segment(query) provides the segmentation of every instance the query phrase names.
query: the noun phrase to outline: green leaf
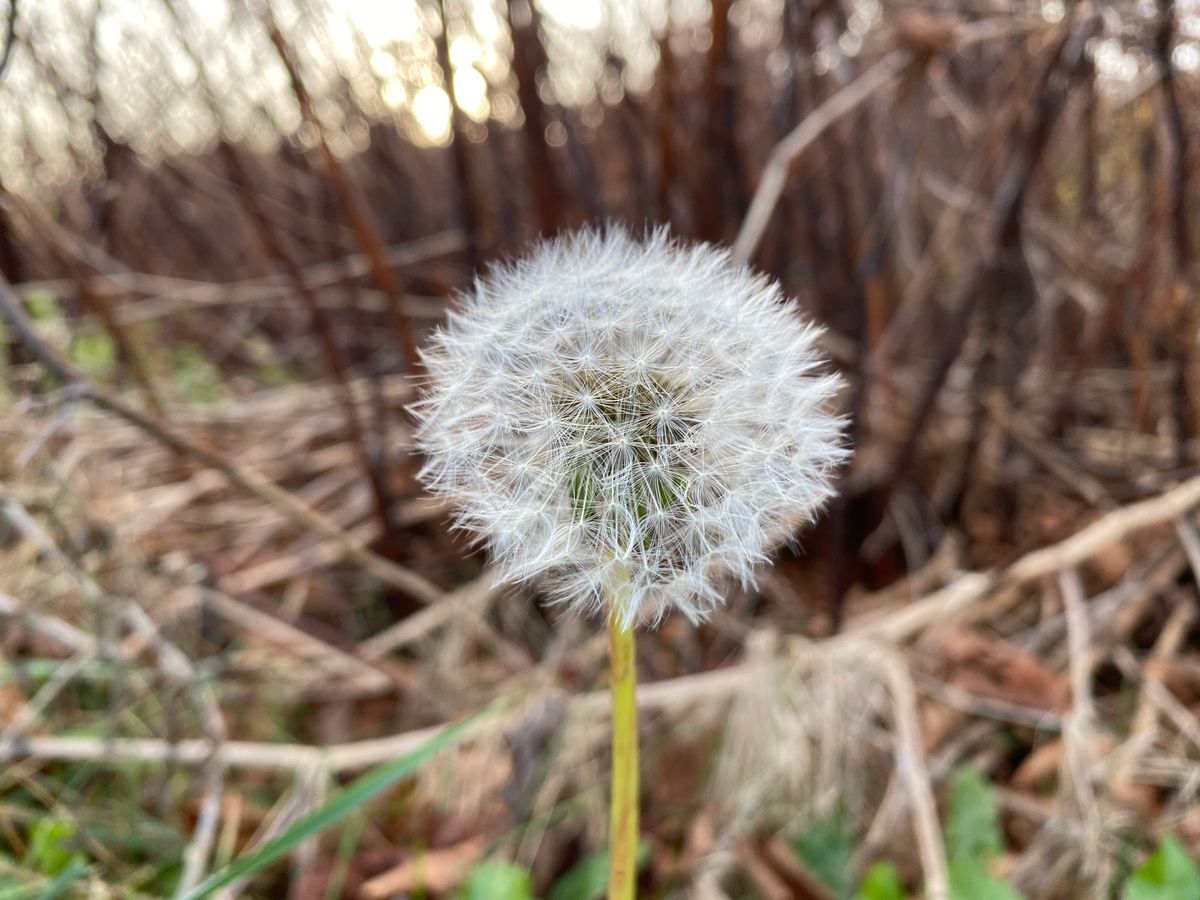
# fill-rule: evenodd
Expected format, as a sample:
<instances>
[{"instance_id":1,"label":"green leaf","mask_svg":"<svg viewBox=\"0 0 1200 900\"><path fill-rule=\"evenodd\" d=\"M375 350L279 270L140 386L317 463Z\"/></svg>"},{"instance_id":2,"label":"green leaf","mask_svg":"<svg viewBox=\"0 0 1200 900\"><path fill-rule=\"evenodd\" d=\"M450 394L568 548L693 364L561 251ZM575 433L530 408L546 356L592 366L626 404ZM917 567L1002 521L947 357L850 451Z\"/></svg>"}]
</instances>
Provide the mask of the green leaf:
<instances>
[{"instance_id":1,"label":"green leaf","mask_svg":"<svg viewBox=\"0 0 1200 900\"><path fill-rule=\"evenodd\" d=\"M907 893L899 872L895 865L889 862L880 862L873 865L866 874L856 895L855 900L907 900Z\"/></svg>"},{"instance_id":2,"label":"green leaf","mask_svg":"<svg viewBox=\"0 0 1200 900\"><path fill-rule=\"evenodd\" d=\"M357 779L322 806L255 851L238 859L223 869L214 873L185 896L185 900L207 897L238 878L257 873L283 857L301 843L345 819L386 790L413 773L435 753L455 743L481 713L477 713L440 733L404 756L378 767Z\"/></svg>"},{"instance_id":3,"label":"green leaf","mask_svg":"<svg viewBox=\"0 0 1200 900\"><path fill-rule=\"evenodd\" d=\"M607 887L609 867L609 853L607 849L589 854L579 861L560 879L556 882L549 894L548 900L592 900L603 897Z\"/></svg>"},{"instance_id":4,"label":"green leaf","mask_svg":"<svg viewBox=\"0 0 1200 900\"><path fill-rule=\"evenodd\" d=\"M1154 854L1135 870L1126 884L1122 896L1124 900L1176 900L1180 898L1200 897L1200 869L1182 845L1173 836L1167 836L1162 841Z\"/></svg>"},{"instance_id":5,"label":"green leaf","mask_svg":"<svg viewBox=\"0 0 1200 900\"><path fill-rule=\"evenodd\" d=\"M461 900L533 900L533 878L529 871L515 864L494 860L485 862L474 868L460 894Z\"/></svg>"},{"instance_id":6,"label":"green leaf","mask_svg":"<svg viewBox=\"0 0 1200 900\"><path fill-rule=\"evenodd\" d=\"M607 848L587 855L573 866L554 886L549 893L548 900L596 900L604 897L608 886L610 855ZM648 862L651 855L650 843L644 840L639 843L637 854L637 866L640 871Z\"/></svg>"},{"instance_id":7,"label":"green leaf","mask_svg":"<svg viewBox=\"0 0 1200 900\"><path fill-rule=\"evenodd\" d=\"M69 358L87 374L98 377L108 375L112 370L115 362L116 354L114 342L106 332L96 329L83 329L72 336L69 348Z\"/></svg>"},{"instance_id":8,"label":"green leaf","mask_svg":"<svg viewBox=\"0 0 1200 900\"><path fill-rule=\"evenodd\" d=\"M958 857L950 861L948 867L949 892L951 900L1022 900L1022 895L1013 887L990 873L982 860L965 857Z\"/></svg>"},{"instance_id":9,"label":"green leaf","mask_svg":"<svg viewBox=\"0 0 1200 900\"><path fill-rule=\"evenodd\" d=\"M26 866L45 875L57 875L70 867L77 858L73 845L76 832L75 826L69 821L47 817L37 822L31 829L29 843L25 858Z\"/></svg>"},{"instance_id":10,"label":"green leaf","mask_svg":"<svg viewBox=\"0 0 1200 900\"><path fill-rule=\"evenodd\" d=\"M992 789L978 772L968 767L957 769L953 776L944 833L947 856L950 860L962 859L977 860L995 855L1003 850L1004 842L999 823L999 811Z\"/></svg>"},{"instance_id":11,"label":"green leaf","mask_svg":"<svg viewBox=\"0 0 1200 900\"><path fill-rule=\"evenodd\" d=\"M820 880L840 897L848 895L852 885L851 862L856 843L840 813L815 824L794 842L793 847L797 854Z\"/></svg>"},{"instance_id":12,"label":"green leaf","mask_svg":"<svg viewBox=\"0 0 1200 900\"><path fill-rule=\"evenodd\" d=\"M61 319L61 314L55 296L47 291L39 289L35 289L24 292L23 298L30 317L35 321L48 321Z\"/></svg>"}]
</instances>

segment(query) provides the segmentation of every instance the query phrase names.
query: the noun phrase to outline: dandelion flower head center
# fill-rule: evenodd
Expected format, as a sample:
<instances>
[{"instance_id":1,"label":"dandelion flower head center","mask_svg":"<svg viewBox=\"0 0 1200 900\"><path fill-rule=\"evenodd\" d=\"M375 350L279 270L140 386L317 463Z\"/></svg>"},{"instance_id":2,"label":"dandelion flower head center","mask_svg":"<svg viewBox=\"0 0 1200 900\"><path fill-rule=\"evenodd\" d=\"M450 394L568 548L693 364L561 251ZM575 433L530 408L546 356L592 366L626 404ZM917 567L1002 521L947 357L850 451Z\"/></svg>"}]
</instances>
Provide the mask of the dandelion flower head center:
<instances>
[{"instance_id":1,"label":"dandelion flower head center","mask_svg":"<svg viewBox=\"0 0 1200 900\"><path fill-rule=\"evenodd\" d=\"M578 527L597 522L606 510L612 518L609 529L597 528L597 537L618 538L625 522L628 552L646 555L654 544L663 544L672 518L686 515L687 455L698 447L687 440L700 423L688 410L685 391L668 377L614 354L594 373L569 379L563 396L554 398L553 405L566 450L563 461L567 477L571 512ZM670 575L670 560L642 559L662 578Z\"/></svg>"}]
</instances>

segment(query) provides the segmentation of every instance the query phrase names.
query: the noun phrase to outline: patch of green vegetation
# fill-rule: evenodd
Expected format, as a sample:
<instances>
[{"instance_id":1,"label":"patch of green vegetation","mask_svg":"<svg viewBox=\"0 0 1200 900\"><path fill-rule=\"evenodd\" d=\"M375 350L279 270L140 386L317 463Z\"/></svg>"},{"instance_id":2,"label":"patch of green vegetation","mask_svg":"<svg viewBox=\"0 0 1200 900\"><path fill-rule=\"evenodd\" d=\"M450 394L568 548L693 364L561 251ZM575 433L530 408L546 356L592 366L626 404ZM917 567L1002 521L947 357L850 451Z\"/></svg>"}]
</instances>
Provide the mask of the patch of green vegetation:
<instances>
[{"instance_id":1,"label":"patch of green vegetation","mask_svg":"<svg viewBox=\"0 0 1200 900\"><path fill-rule=\"evenodd\" d=\"M948 864L948 879L951 900L1021 900L1022 895L1013 887L1006 882L992 874L983 860L969 857L952 858Z\"/></svg>"},{"instance_id":2,"label":"patch of green vegetation","mask_svg":"<svg viewBox=\"0 0 1200 900\"><path fill-rule=\"evenodd\" d=\"M990 872L991 862L1004 850L1004 837L1000 825L999 810L992 787L973 769L961 768L952 775L943 829L951 900L1020 900L1021 895L1010 885ZM880 861L870 868L855 889L852 862L857 842L842 816L835 816L814 825L794 843L794 849L810 870L840 898L852 897L856 900L906 900L908 895L896 865L888 861Z\"/></svg>"},{"instance_id":3,"label":"patch of green vegetation","mask_svg":"<svg viewBox=\"0 0 1200 900\"><path fill-rule=\"evenodd\" d=\"M256 380L265 388L279 388L295 383L298 377L281 356L271 337L261 332L256 332L247 336L242 345L242 350L254 364L253 373Z\"/></svg>"},{"instance_id":4,"label":"patch of green vegetation","mask_svg":"<svg viewBox=\"0 0 1200 900\"><path fill-rule=\"evenodd\" d=\"M267 388L279 388L287 386L295 382L296 378L285 365L278 363L270 363L256 367L254 373L258 382Z\"/></svg>"},{"instance_id":5,"label":"patch of green vegetation","mask_svg":"<svg viewBox=\"0 0 1200 900\"><path fill-rule=\"evenodd\" d=\"M531 873L522 867L511 863L495 860L489 860L475 867L459 894L460 900L533 900L533 879Z\"/></svg>"},{"instance_id":6,"label":"patch of green vegetation","mask_svg":"<svg viewBox=\"0 0 1200 900\"><path fill-rule=\"evenodd\" d=\"M33 825L30 831L27 850L24 859L24 865L32 870L46 875L55 876L68 869L75 861L84 859L78 851L78 840L76 826L68 820L47 816Z\"/></svg>"},{"instance_id":7,"label":"patch of green vegetation","mask_svg":"<svg viewBox=\"0 0 1200 900\"><path fill-rule=\"evenodd\" d=\"M907 900L908 895L898 870L895 865L889 862L880 862L873 865L867 872L863 879L855 896L855 900Z\"/></svg>"},{"instance_id":8,"label":"patch of green vegetation","mask_svg":"<svg viewBox=\"0 0 1200 900\"><path fill-rule=\"evenodd\" d=\"M602 900L606 893L610 860L607 848L589 854L579 861L564 875L557 881L548 894L548 900ZM649 842L641 841L638 848L637 863L639 870L649 863L651 855L651 848Z\"/></svg>"},{"instance_id":9,"label":"patch of green vegetation","mask_svg":"<svg viewBox=\"0 0 1200 900\"><path fill-rule=\"evenodd\" d=\"M952 900L1019 900L1021 895L1012 886L990 873L990 862L1004 849L1004 837L1000 826L999 809L992 788L976 770L964 766L953 773L944 830L950 892Z\"/></svg>"},{"instance_id":10,"label":"patch of green vegetation","mask_svg":"<svg viewBox=\"0 0 1200 900\"><path fill-rule=\"evenodd\" d=\"M1200 868L1175 837L1166 836L1152 855L1132 873L1122 892L1122 900L1177 900L1181 898L1200 897Z\"/></svg>"},{"instance_id":11,"label":"patch of green vegetation","mask_svg":"<svg viewBox=\"0 0 1200 900\"><path fill-rule=\"evenodd\" d=\"M999 823L999 810L991 787L977 771L963 766L953 774L944 831L944 840L948 859L978 859L994 856L1003 850L1004 842Z\"/></svg>"},{"instance_id":12,"label":"patch of green vegetation","mask_svg":"<svg viewBox=\"0 0 1200 900\"><path fill-rule=\"evenodd\" d=\"M23 294L23 299L30 318L37 322L54 322L61 321L62 314L55 296L47 291L39 289L30 289Z\"/></svg>"},{"instance_id":13,"label":"patch of green vegetation","mask_svg":"<svg viewBox=\"0 0 1200 900\"><path fill-rule=\"evenodd\" d=\"M213 873L198 886L185 895L185 900L199 900L210 896L237 879L265 871L305 841L344 821L387 790L410 776L438 751L457 742L477 714L441 732L408 753L370 771L333 796L323 805L253 851L239 857L229 865Z\"/></svg>"},{"instance_id":14,"label":"patch of green vegetation","mask_svg":"<svg viewBox=\"0 0 1200 900\"><path fill-rule=\"evenodd\" d=\"M55 900L60 897L68 896L67 890L87 874L87 863L81 859L74 860L69 866L52 878L40 877L23 867L12 866L7 858L0 855L0 900ZM10 874L10 869L17 870Z\"/></svg>"},{"instance_id":15,"label":"patch of green vegetation","mask_svg":"<svg viewBox=\"0 0 1200 900\"><path fill-rule=\"evenodd\" d=\"M793 849L813 873L840 898L849 897L853 887L853 877L851 862L855 847L855 840L849 829L844 815L839 813L817 822L793 842Z\"/></svg>"},{"instance_id":16,"label":"patch of green vegetation","mask_svg":"<svg viewBox=\"0 0 1200 900\"><path fill-rule=\"evenodd\" d=\"M51 337L53 342L65 342L67 338L66 322L55 296L47 291L36 289L29 289L22 294L22 299L30 318L41 326L39 330ZM57 380L47 372L42 372L39 382L42 388L48 391L56 389L59 385Z\"/></svg>"},{"instance_id":17,"label":"patch of green vegetation","mask_svg":"<svg viewBox=\"0 0 1200 900\"><path fill-rule=\"evenodd\" d=\"M76 331L71 337L68 353L70 360L86 375L97 378L104 378L110 376L114 370L116 359L116 350L114 341L106 331L89 328Z\"/></svg>"},{"instance_id":18,"label":"patch of green vegetation","mask_svg":"<svg viewBox=\"0 0 1200 900\"><path fill-rule=\"evenodd\" d=\"M174 388L187 402L197 405L211 405L223 399L225 394L220 373L207 357L202 347L191 342L172 349L171 354L171 377Z\"/></svg>"}]
</instances>

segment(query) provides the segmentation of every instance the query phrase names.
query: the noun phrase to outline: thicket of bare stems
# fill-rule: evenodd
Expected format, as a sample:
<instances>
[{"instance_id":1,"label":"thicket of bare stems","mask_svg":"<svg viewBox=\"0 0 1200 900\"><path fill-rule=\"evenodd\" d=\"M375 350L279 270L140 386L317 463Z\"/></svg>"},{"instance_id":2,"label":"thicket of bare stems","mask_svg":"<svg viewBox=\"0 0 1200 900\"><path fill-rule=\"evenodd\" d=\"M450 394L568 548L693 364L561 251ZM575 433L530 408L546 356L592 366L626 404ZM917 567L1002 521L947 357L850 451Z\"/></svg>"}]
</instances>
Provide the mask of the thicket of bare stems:
<instances>
[{"instance_id":1,"label":"thicket of bare stems","mask_svg":"<svg viewBox=\"0 0 1200 900\"><path fill-rule=\"evenodd\" d=\"M451 886L485 853L517 859L544 885L603 840L604 636L590 624L545 612L528 591L498 590L415 483L406 415L415 347L477 267L540 235L603 217L731 244L830 328L824 342L846 379L855 455L830 516L751 593L739 594L702 630L673 618L641 644L650 886L707 896L797 897L817 888L784 841L814 821L840 811L860 840L856 863L888 858L934 894L947 880L938 821L948 773L969 762L994 784L1010 846L1000 869L1030 897L1085 897L1168 832L1200 854L1200 625L1197 238L1196 22L1171 5L796 2L684 4L670 19L611 16L579 42L600 62L594 98L572 105L554 93L568 31L520 0L495 7L501 70L487 75L494 119L481 123L455 108L449 145L431 145L408 115L389 113L366 35L338 53L329 10L316 4L238 4L226 26L234 42L201 28L191 5L145 2L146 24L113 45L93 16L76 20L77 54L41 3L22 2L9 22L0 200L0 359L0 636L7 668L0 684L0 852L20 861L39 818L71 820L92 881L133 893L175 859L187 883L312 809L335 781L414 747L432 728L501 698L462 748L425 769L404 804L375 806L349 863L337 862L337 838L306 846L250 895L321 896L334 872L350 895L382 898L413 887L416 846ZM388 48L409 88L448 82L452 40L473 28L465 4L444 0L410 44ZM30 83L67 124L44 123ZM276 87L228 76L242 65ZM134 134L120 109L146 110ZM137 840L112 841L133 820Z\"/></svg>"}]
</instances>

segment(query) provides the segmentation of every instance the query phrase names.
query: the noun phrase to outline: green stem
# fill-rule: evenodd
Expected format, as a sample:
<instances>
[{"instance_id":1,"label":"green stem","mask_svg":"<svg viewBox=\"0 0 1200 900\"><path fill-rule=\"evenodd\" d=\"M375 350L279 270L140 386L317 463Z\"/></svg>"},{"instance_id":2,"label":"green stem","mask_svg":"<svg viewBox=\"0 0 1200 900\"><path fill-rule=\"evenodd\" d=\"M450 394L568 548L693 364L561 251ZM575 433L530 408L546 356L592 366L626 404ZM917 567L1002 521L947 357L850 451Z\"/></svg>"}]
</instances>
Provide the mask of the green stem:
<instances>
[{"instance_id":1,"label":"green stem","mask_svg":"<svg viewBox=\"0 0 1200 900\"><path fill-rule=\"evenodd\" d=\"M611 672L610 676L613 705L612 716L612 782L610 830L610 873L608 900L633 900L635 895L639 805L639 778L636 685L635 638L633 627L626 628L621 624L620 604L615 604L608 622Z\"/></svg>"}]
</instances>

